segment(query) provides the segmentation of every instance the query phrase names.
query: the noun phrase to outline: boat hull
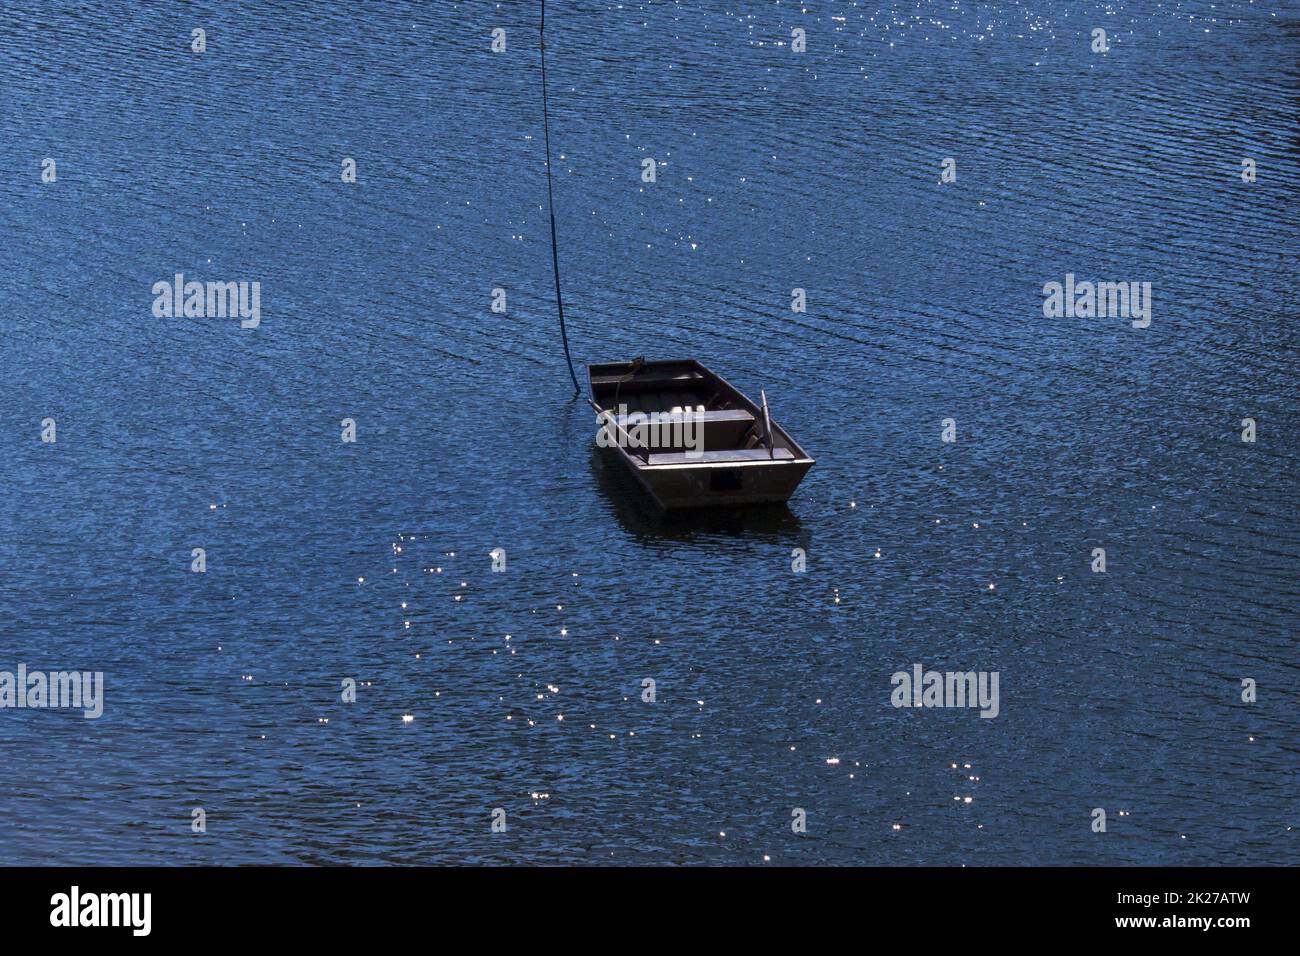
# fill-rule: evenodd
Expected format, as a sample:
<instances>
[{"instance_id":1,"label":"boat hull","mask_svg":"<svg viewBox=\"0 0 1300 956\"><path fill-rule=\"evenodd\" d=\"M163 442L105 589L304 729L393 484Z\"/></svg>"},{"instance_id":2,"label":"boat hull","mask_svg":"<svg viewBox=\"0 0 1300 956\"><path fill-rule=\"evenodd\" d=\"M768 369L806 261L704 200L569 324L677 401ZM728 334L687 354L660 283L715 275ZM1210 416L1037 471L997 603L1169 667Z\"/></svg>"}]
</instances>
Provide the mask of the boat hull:
<instances>
[{"instance_id":1,"label":"boat hull","mask_svg":"<svg viewBox=\"0 0 1300 956\"><path fill-rule=\"evenodd\" d=\"M725 463L701 465L642 466L618 449L610 449L662 510L735 506L782 503L789 499L813 464L812 460L761 462Z\"/></svg>"}]
</instances>

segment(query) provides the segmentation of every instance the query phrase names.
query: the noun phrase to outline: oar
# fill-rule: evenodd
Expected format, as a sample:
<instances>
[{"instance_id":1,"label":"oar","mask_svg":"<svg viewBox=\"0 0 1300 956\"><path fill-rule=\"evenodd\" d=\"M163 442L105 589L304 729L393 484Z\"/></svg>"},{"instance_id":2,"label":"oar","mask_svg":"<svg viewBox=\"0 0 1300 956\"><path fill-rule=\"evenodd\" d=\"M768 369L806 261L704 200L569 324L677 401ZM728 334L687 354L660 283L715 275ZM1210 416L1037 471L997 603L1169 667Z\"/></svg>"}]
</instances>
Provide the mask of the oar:
<instances>
[{"instance_id":1,"label":"oar","mask_svg":"<svg viewBox=\"0 0 1300 956\"><path fill-rule=\"evenodd\" d=\"M649 450L645 443L636 443L619 420L616 412L610 412L604 409L591 399L587 397L586 402L596 411L598 416L607 415L610 423L621 433L625 442L624 446L630 454L635 454L648 463Z\"/></svg>"},{"instance_id":2,"label":"oar","mask_svg":"<svg viewBox=\"0 0 1300 956\"><path fill-rule=\"evenodd\" d=\"M766 432L769 446L769 457L774 460L774 447L772 429L768 405L765 394L765 391L761 389L760 393L762 401Z\"/></svg>"}]
</instances>

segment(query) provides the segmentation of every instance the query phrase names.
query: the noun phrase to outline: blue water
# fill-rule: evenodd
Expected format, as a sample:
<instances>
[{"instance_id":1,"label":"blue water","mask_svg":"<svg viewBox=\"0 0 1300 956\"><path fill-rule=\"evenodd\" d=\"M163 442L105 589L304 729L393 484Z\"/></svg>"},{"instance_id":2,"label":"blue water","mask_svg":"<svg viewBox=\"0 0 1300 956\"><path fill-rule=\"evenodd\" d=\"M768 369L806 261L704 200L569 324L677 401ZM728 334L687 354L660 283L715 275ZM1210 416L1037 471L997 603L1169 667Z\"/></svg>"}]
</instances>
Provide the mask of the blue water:
<instances>
[{"instance_id":1,"label":"blue water","mask_svg":"<svg viewBox=\"0 0 1300 956\"><path fill-rule=\"evenodd\" d=\"M818 461L786 509L662 520L595 445L591 413L571 396L552 300L534 4L84 3L66 9L10 0L0 15L0 314L5 361L0 409L0 669L102 670L105 714L95 721L68 710L0 710L0 863L1295 864L1298 808L1297 240L1300 236L1300 4L1292 2L609 3L551 0L547 29L558 234L574 360L696 357L754 396L764 388L777 418ZM913 666L1000 673L1000 713L892 707L890 676ZM261 282L261 326L246 330L233 318L154 318L152 286L178 272L197 280ZM1044 318L1042 285L1065 277L1152 283L1151 327L1116 318ZM1092 53L1092 28L1106 28L1111 51ZM807 53L790 51L791 28L806 29ZM1242 418L1257 419L1257 442L1240 441ZM790 311L793 288L807 289L807 313ZM495 287L507 290L507 314L489 310ZM641 182L642 159L660 163L655 184ZM806 549L807 573L791 572L792 548Z\"/></svg>"}]
</instances>

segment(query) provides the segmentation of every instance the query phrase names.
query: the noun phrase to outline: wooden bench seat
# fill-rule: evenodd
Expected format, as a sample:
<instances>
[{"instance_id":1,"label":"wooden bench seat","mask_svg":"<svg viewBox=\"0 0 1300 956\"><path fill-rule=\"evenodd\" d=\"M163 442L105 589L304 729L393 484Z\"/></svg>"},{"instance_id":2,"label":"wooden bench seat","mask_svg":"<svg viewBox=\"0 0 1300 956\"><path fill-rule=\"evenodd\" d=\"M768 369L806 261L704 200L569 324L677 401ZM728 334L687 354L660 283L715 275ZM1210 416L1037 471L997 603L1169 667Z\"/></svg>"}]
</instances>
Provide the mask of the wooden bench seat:
<instances>
[{"instance_id":1,"label":"wooden bench seat","mask_svg":"<svg viewBox=\"0 0 1300 956\"><path fill-rule=\"evenodd\" d=\"M666 385L689 384L699 382L704 377L696 371L674 371L646 372L642 371L629 378L622 375L591 375L591 383L593 387L613 387L622 383L621 388L623 394L630 394L639 389L650 387L661 388Z\"/></svg>"},{"instance_id":2,"label":"wooden bench seat","mask_svg":"<svg viewBox=\"0 0 1300 956\"><path fill-rule=\"evenodd\" d=\"M795 457L789 449L783 448L775 449L774 455L770 455L768 448L756 448L752 449L732 449L708 451L692 455L685 452L653 453L648 456L647 464L651 466L660 465L708 464L732 462L793 461Z\"/></svg>"},{"instance_id":3,"label":"wooden bench seat","mask_svg":"<svg viewBox=\"0 0 1300 956\"><path fill-rule=\"evenodd\" d=\"M729 409L714 411L682 413L660 412L643 413L652 421L670 425L684 423L688 414L695 418L702 424L707 425L717 423L742 423L747 426L753 424L756 418L746 409ZM625 427L629 427L631 415L618 417L619 424Z\"/></svg>"},{"instance_id":4,"label":"wooden bench seat","mask_svg":"<svg viewBox=\"0 0 1300 956\"><path fill-rule=\"evenodd\" d=\"M755 423L754 415L743 408L717 411L680 413L662 412L648 413L647 417L636 419L630 415L617 417L618 425L633 438L639 438L647 443L651 452L686 451L687 440L704 450L737 448Z\"/></svg>"}]
</instances>

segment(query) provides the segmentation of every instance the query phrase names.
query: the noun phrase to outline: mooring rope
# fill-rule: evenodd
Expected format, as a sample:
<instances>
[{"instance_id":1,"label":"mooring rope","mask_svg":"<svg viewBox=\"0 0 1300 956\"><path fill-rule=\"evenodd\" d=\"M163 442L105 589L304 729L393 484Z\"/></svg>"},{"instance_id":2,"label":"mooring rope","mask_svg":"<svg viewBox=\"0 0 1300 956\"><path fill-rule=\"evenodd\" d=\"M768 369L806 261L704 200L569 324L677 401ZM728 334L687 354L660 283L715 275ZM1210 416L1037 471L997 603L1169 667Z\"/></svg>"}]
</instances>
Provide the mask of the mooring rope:
<instances>
[{"instance_id":1,"label":"mooring rope","mask_svg":"<svg viewBox=\"0 0 1300 956\"><path fill-rule=\"evenodd\" d=\"M546 66L546 51L544 35L545 19L545 0L541 0L541 16L539 32L541 59L541 73L547 184L550 221L551 246L555 289L560 326L566 359L573 384L575 397L581 392L573 366L568 341L561 292L551 166L551 155L549 143L549 121L547 99Z\"/></svg>"}]
</instances>

